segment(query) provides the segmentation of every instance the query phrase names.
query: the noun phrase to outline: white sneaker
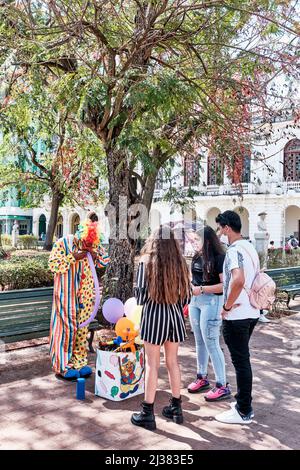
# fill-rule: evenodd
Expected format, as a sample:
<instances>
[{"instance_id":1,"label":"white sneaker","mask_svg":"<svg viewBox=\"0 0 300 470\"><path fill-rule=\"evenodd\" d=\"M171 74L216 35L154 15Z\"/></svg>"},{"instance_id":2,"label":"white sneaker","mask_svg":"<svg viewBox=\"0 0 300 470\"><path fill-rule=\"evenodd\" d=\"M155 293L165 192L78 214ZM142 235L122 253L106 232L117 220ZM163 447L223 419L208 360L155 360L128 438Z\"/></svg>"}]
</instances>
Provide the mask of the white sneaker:
<instances>
[{"instance_id":1,"label":"white sneaker","mask_svg":"<svg viewBox=\"0 0 300 470\"><path fill-rule=\"evenodd\" d=\"M231 409L215 416L215 419L220 422L228 424L250 424L252 423L252 419L249 415L244 417L239 414L235 407L231 407Z\"/></svg>"},{"instance_id":2,"label":"white sneaker","mask_svg":"<svg viewBox=\"0 0 300 470\"><path fill-rule=\"evenodd\" d=\"M266 318L264 314L261 314L259 318L259 322L268 323L272 321L270 320L267 318Z\"/></svg>"},{"instance_id":3,"label":"white sneaker","mask_svg":"<svg viewBox=\"0 0 300 470\"><path fill-rule=\"evenodd\" d=\"M231 408L235 408L235 407L237 403L236 401L232 402L231 401L230 406ZM254 414L253 410L250 415L250 418L253 419L255 415Z\"/></svg>"}]
</instances>

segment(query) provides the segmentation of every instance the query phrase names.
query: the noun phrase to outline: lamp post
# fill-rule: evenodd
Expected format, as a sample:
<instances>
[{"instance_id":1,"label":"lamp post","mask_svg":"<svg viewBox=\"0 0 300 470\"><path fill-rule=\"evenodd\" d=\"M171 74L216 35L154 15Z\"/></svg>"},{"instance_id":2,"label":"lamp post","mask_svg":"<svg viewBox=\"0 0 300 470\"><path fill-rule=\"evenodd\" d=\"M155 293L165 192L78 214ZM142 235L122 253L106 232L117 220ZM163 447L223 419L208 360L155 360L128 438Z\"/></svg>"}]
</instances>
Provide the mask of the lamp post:
<instances>
[{"instance_id":1,"label":"lamp post","mask_svg":"<svg viewBox=\"0 0 300 470\"><path fill-rule=\"evenodd\" d=\"M286 213L287 205L288 187L288 183L290 179L289 175L285 180L284 185L283 183L284 198L283 217L283 252L282 257L284 264L286 261L286 252L285 248L286 230Z\"/></svg>"},{"instance_id":2,"label":"lamp post","mask_svg":"<svg viewBox=\"0 0 300 470\"><path fill-rule=\"evenodd\" d=\"M279 183L275 191L276 195L280 196L284 196L283 200L284 202L283 206L282 223L282 259L284 263L286 259L285 244L285 237L286 229L285 231L286 219L286 208L287 188L287 181L284 181L281 186Z\"/></svg>"}]
</instances>

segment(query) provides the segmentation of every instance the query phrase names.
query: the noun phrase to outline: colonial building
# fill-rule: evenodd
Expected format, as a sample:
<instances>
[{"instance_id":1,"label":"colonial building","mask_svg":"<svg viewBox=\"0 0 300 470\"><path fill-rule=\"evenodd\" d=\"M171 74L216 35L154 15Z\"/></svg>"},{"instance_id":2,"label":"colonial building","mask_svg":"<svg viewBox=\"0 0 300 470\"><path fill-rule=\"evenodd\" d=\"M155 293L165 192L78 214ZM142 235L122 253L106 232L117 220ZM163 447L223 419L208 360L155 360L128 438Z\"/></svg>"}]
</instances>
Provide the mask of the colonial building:
<instances>
[{"instance_id":1,"label":"colonial building","mask_svg":"<svg viewBox=\"0 0 300 470\"><path fill-rule=\"evenodd\" d=\"M252 154L244 158L242 193L231 183L221 161L211 157L191 158L183 160L179 156L173 171L172 185L187 193L189 188L197 192L192 216L203 220L214 228L217 214L228 209L238 211L242 219L244 236L254 240L254 234L257 230L258 213L267 212L266 223L271 240L275 240L275 246L281 246L286 238L291 234L299 236L300 232L300 130L287 115L273 122L272 127L263 127L263 133L252 149ZM47 201L44 207L25 210L20 208L20 195L15 195L12 190L9 198L2 195L0 203L0 222L2 226L2 233L11 233L13 220L18 219L20 233L32 233L40 238L46 230L50 215ZM104 206L84 208L63 208L60 212L56 232L57 237L75 232L81 220L85 218L88 210L95 210L102 221L102 227L107 239L109 232L109 226L104 214ZM163 197L171 183L164 181L162 172L157 181L152 208L152 221L169 222L171 212L173 220L180 219L181 215L176 207L169 203L163 202ZM260 125L258 119L255 125Z\"/></svg>"},{"instance_id":2,"label":"colonial building","mask_svg":"<svg viewBox=\"0 0 300 470\"><path fill-rule=\"evenodd\" d=\"M242 192L231 183L227 175L222 162L214 158L201 157L200 165L198 159L178 160L178 167L184 167L183 174L178 173L176 185L180 187L191 188L199 193L195 198L195 212L196 216L215 228L215 218L218 213L229 209L237 211L241 217L243 225L243 235L254 241L254 235L257 230L258 214L263 211L267 212L266 223L270 236L270 240L274 240L276 246L281 246L286 238L292 234L298 237L300 233L300 128L286 115L278 119L270 126L263 128L263 132L261 137L252 148L252 155L244 157ZM155 191L153 207L162 214L161 223L167 221L170 211L169 206L161 201L168 185L160 180ZM176 219L176 214L172 216Z\"/></svg>"}]
</instances>

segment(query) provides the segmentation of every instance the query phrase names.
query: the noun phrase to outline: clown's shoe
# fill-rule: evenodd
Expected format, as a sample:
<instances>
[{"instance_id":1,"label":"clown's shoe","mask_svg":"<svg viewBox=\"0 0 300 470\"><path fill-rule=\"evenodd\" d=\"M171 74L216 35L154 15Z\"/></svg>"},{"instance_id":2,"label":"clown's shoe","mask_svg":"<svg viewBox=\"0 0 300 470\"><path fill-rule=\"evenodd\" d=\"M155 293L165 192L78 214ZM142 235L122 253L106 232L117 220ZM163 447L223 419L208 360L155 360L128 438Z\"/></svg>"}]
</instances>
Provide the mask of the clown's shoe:
<instances>
[{"instance_id":1,"label":"clown's shoe","mask_svg":"<svg viewBox=\"0 0 300 470\"><path fill-rule=\"evenodd\" d=\"M78 380L76 379L80 377L79 371L71 368L70 370L69 368L65 374L58 374L58 376L66 380L72 381L73 380Z\"/></svg>"},{"instance_id":2,"label":"clown's shoe","mask_svg":"<svg viewBox=\"0 0 300 470\"><path fill-rule=\"evenodd\" d=\"M86 366L82 367L79 371L80 377L88 377L92 374L92 370L89 366Z\"/></svg>"}]
</instances>

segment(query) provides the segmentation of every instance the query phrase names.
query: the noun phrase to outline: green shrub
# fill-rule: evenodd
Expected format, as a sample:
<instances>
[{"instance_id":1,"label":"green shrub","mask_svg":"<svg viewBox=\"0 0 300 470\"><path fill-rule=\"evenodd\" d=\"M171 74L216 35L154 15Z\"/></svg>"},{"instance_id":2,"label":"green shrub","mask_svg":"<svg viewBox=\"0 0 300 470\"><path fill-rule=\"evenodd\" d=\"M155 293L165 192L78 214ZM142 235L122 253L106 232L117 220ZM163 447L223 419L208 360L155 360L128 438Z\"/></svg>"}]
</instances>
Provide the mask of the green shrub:
<instances>
[{"instance_id":1,"label":"green shrub","mask_svg":"<svg viewBox=\"0 0 300 470\"><path fill-rule=\"evenodd\" d=\"M12 261L12 259L1 261L0 266L0 288L3 290L23 289L39 287L45 287L53 285L53 275L48 268L47 263L47 259L41 260L21 258L21 260L16 257Z\"/></svg>"},{"instance_id":2,"label":"green shrub","mask_svg":"<svg viewBox=\"0 0 300 470\"><path fill-rule=\"evenodd\" d=\"M268 257L268 261L267 263L268 269L273 269L283 267L289 267L300 266L300 248L289 250L285 250L285 256L283 256L283 252L282 248L277 248L279 249L269 250Z\"/></svg>"},{"instance_id":3,"label":"green shrub","mask_svg":"<svg viewBox=\"0 0 300 470\"><path fill-rule=\"evenodd\" d=\"M1 236L1 241L3 246L12 246L12 239L11 235L3 234Z\"/></svg>"},{"instance_id":4,"label":"green shrub","mask_svg":"<svg viewBox=\"0 0 300 470\"><path fill-rule=\"evenodd\" d=\"M27 249L32 249L37 248L38 244L38 238L32 235L19 235L18 238L17 244L18 248Z\"/></svg>"},{"instance_id":5,"label":"green shrub","mask_svg":"<svg viewBox=\"0 0 300 470\"><path fill-rule=\"evenodd\" d=\"M38 238L32 235L19 235L17 238L17 247L22 249L36 249L38 245ZM1 237L2 245L5 246L12 246L12 235L2 234Z\"/></svg>"},{"instance_id":6,"label":"green shrub","mask_svg":"<svg viewBox=\"0 0 300 470\"><path fill-rule=\"evenodd\" d=\"M48 264L49 254L51 253L47 252L27 251L19 251L19 250L11 253L10 262L13 263L23 263L24 261L31 260L39 262L43 267L47 268Z\"/></svg>"}]
</instances>

